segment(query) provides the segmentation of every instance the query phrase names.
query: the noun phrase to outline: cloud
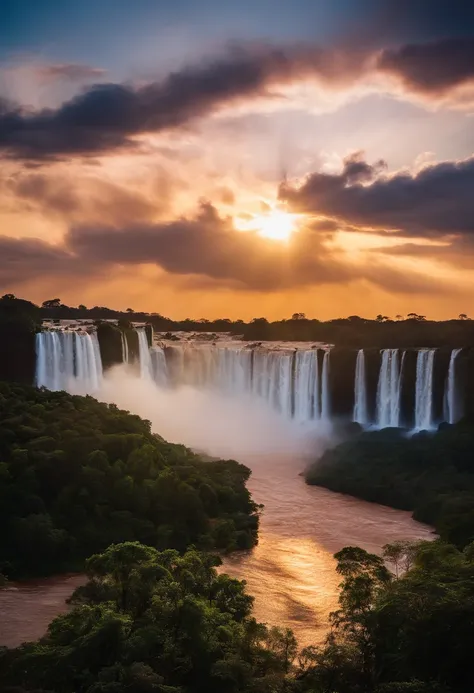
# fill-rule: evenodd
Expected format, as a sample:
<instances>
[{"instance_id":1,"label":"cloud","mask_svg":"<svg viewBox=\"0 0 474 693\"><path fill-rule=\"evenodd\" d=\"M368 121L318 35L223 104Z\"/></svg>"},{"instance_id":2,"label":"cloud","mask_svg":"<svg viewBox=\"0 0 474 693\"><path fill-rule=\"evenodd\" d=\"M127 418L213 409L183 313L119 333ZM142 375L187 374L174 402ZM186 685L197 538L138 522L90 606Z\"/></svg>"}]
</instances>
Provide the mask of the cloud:
<instances>
[{"instance_id":1,"label":"cloud","mask_svg":"<svg viewBox=\"0 0 474 693\"><path fill-rule=\"evenodd\" d=\"M166 209L172 184L164 175L159 173L156 169L149 174L146 187L141 180L132 185L125 182L121 184L107 180L103 171L99 169L96 175L86 174L80 169L74 172L50 169L31 172L23 171L11 174L2 182L0 178L0 189L11 193L17 209L20 213L26 209L35 210L43 215L57 216L62 218L69 224L89 220L111 224L127 222L133 220L137 221L150 220ZM156 193L152 194L154 186Z\"/></svg>"},{"instance_id":2,"label":"cloud","mask_svg":"<svg viewBox=\"0 0 474 693\"><path fill-rule=\"evenodd\" d=\"M75 227L67 233L61 245L52 245L36 238L14 239L0 236L0 286L7 291L24 284L45 280L61 279L75 282L87 277L88 283L100 276L115 274L118 268L133 273L140 267L149 266L164 270L176 285L182 285L186 290L208 288L265 294L314 286L346 284L352 281L364 280L394 292L423 292L431 287L432 279L414 273L409 277L383 262L352 263L325 244L332 231L319 223L302 227L286 244L260 237L256 232L239 232L234 229L230 218L221 218L212 204L203 202L194 217L177 219L168 223L131 224L120 228L99 226Z\"/></svg>"},{"instance_id":3,"label":"cloud","mask_svg":"<svg viewBox=\"0 0 474 693\"><path fill-rule=\"evenodd\" d=\"M66 80L78 82L83 82L97 80L104 76L108 72L104 69L87 65L74 63L65 63L63 64L45 64L35 66L35 71L39 78L46 81L55 80Z\"/></svg>"},{"instance_id":4,"label":"cloud","mask_svg":"<svg viewBox=\"0 0 474 693\"><path fill-rule=\"evenodd\" d=\"M222 219L211 204L203 202L195 219L183 218L166 224L133 225L119 229L104 227L80 227L71 230L66 239L67 246L75 253L87 261L101 261L128 265L155 263L171 274L204 276L234 288L270 291L286 288L338 281L350 278L351 269L333 258L321 243L321 236L310 228L304 229L295 234L288 245L270 241L253 232L239 232L234 229L230 219Z\"/></svg>"},{"instance_id":5,"label":"cloud","mask_svg":"<svg viewBox=\"0 0 474 693\"><path fill-rule=\"evenodd\" d=\"M17 239L4 236L0 236L0 286L7 287L53 274L65 277L80 270L79 266L76 260L65 248L54 246L36 238Z\"/></svg>"},{"instance_id":6,"label":"cloud","mask_svg":"<svg viewBox=\"0 0 474 693\"><path fill-rule=\"evenodd\" d=\"M156 132L186 124L192 119L209 113L236 98L253 96L265 92L268 84L275 80L288 80L310 66L327 79L336 79L348 66L332 61L328 52L317 49L297 48L288 51L269 47L248 47L244 49L234 48L227 57L196 67L190 67L171 74L162 81L135 88L127 85L110 83L95 85L56 109L47 109L30 113L19 107L15 109L0 105L0 150L20 157L45 158L71 154L96 153L119 147L133 146L132 137L145 132Z\"/></svg>"},{"instance_id":7,"label":"cloud","mask_svg":"<svg viewBox=\"0 0 474 693\"><path fill-rule=\"evenodd\" d=\"M300 187L285 184L281 186L280 195L295 211L306 212L337 219L345 224L367 228L386 230L397 230L407 235L428 237L455 234L474 234L474 157L461 161L450 161L426 166L415 174L401 172L391 176L381 174L382 162L370 165L363 161L358 153L356 157L360 170L365 172L363 178L351 178L351 171L354 165L354 157L346 158L341 174L312 173Z\"/></svg>"},{"instance_id":8,"label":"cloud","mask_svg":"<svg viewBox=\"0 0 474 693\"><path fill-rule=\"evenodd\" d=\"M394 49L382 51L377 62L377 68L383 72L387 72L398 76L409 90L430 95L442 94L458 86L468 82L474 81L474 37L459 37L440 40L424 44L410 44Z\"/></svg>"},{"instance_id":9,"label":"cloud","mask_svg":"<svg viewBox=\"0 0 474 693\"><path fill-rule=\"evenodd\" d=\"M43 159L72 155L95 154L122 147L136 147L135 137L141 134L182 127L194 119L211 114L238 99L251 99L261 95L272 99L272 87L306 78L315 78L328 90L342 89L375 72L398 76L409 91L432 96L440 91L444 93L474 78L474 39L457 38L418 45L409 45L379 53L356 47L341 49L323 49L309 44L298 44L279 47L257 44L232 47L225 56L169 74L165 79L140 86L110 83L95 84L58 107L32 111L0 103L0 151L15 157ZM78 80L96 74L98 69L80 65L66 64L39 67L42 76Z\"/></svg>"}]
</instances>

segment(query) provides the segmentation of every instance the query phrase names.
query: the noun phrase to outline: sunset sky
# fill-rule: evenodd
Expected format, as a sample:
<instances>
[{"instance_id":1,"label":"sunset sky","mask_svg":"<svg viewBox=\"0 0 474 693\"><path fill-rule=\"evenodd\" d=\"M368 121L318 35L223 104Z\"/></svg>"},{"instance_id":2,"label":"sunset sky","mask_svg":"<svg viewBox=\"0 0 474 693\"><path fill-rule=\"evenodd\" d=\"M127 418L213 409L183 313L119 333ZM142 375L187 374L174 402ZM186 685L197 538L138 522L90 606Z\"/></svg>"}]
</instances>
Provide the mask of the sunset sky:
<instances>
[{"instance_id":1,"label":"sunset sky","mask_svg":"<svg viewBox=\"0 0 474 693\"><path fill-rule=\"evenodd\" d=\"M85 304L156 311L171 317L283 318L299 311L321 319L359 314L368 317L416 312L439 319L474 313L474 3L463 0L239 0L81 0L1 0L0 17L0 289L37 302L57 296L70 305Z\"/></svg>"}]
</instances>

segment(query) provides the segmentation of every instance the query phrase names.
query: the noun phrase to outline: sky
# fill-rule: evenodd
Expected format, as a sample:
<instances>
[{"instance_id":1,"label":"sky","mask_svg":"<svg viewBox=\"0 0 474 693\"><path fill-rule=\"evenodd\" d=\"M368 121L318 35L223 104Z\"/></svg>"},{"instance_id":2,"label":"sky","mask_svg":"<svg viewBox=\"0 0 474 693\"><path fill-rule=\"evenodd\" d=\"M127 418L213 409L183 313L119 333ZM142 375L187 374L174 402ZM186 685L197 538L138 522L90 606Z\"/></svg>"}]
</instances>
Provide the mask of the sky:
<instances>
[{"instance_id":1,"label":"sky","mask_svg":"<svg viewBox=\"0 0 474 693\"><path fill-rule=\"evenodd\" d=\"M241 0L237 3L211 0L83 0L79 3L50 0L2 0L0 7L0 291L39 302L58 297L67 305L102 305L161 313L172 318L286 318L299 311L320 319L349 316L405 315L413 311L437 320L473 313L474 271L474 3L457 0Z\"/></svg>"}]
</instances>

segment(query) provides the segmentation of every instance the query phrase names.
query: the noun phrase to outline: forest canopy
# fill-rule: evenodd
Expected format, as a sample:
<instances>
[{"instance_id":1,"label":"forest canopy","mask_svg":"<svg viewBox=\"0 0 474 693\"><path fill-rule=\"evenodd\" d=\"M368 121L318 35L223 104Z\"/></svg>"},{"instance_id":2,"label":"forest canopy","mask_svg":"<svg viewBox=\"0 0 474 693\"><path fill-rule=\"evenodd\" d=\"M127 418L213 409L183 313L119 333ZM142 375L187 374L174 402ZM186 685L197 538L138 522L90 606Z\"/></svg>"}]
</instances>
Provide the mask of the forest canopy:
<instances>
[{"instance_id":1,"label":"forest canopy","mask_svg":"<svg viewBox=\"0 0 474 693\"><path fill-rule=\"evenodd\" d=\"M115 406L100 403L93 398L0 383L0 571L12 578L47 574L81 567L84 558L116 542L136 540L162 550L172 548L184 551L191 543L201 548L227 551L252 546L256 539L258 526L258 510L245 486L250 473L246 467L234 461L207 461L183 446L170 444L151 432L150 423Z\"/></svg>"}]
</instances>

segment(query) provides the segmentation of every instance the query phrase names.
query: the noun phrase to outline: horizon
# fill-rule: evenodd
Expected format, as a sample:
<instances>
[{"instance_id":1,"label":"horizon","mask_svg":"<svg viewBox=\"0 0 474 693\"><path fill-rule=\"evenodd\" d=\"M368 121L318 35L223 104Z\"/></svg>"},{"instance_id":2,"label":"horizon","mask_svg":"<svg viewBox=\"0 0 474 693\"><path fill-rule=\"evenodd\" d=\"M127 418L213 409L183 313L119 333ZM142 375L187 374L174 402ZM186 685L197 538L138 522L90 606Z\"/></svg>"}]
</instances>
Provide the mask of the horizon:
<instances>
[{"instance_id":1,"label":"horizon","mask_svg":"<svg viewBox=\"0 0 474 693\"><path fill-rule=\"evenodd\" d=\"M474 156L471 121L474 114L474 8L462 1L342 0L329 6L322 0L282 0L277 13L267 0L222 6L216 0L167 2L86 0L78 6L60 6L58 0L23 0L10 8L0 32L0 292L29 295L37 304L44 295L62 296L67 304L123 302L124 307L140 304L149 313L158 302L164 312L184 317L189 310L210 320L220 315L247 320L255 313L274 321L297 310L327 320L338 314L378 313L382 304L387 315L408 314L417 306L438 322L468 310L474 287Z\"/></svg>"},{"instance_id":2,"label":"horizon","mask_svg":"<svg viewBox=\"0 0 474 693\"><path fill-rule=\"evenodd\" d=\"M422 313L411 312L403 315L399 314L388 316L381 313L373 317L367 317L362 315L334 316L325 320L300 312L295 312L288 316L278 317L272 320L264 316L255 316L246 319L238 318L233 319L222 316L211 318L202 317L198 318L190 317L179 318L171 317L156 311L149 312L144 310L127 308L113 308L103 305L93 305L87 306L80 304L73 306L63 303L58 299L47 299L39 304L29 299L11 294L4 294L1 299L10 298L29 302L39 309L50 310L63 308L83 311L101 310L132 315L145 315L173 322L209 322L228 321L232 324L239 322L247 324L255 320L267 320L268 322L303 321L332 322L330 321L356 319L367 322L402 322L406 321L427 322L443 322L452 321L469 322L473 319L465 313L460 313L456 316L447 318L443 320L432 318ZM55 306L44 305L52 301L59 301Z\"/></svg>"}]
</instances>

